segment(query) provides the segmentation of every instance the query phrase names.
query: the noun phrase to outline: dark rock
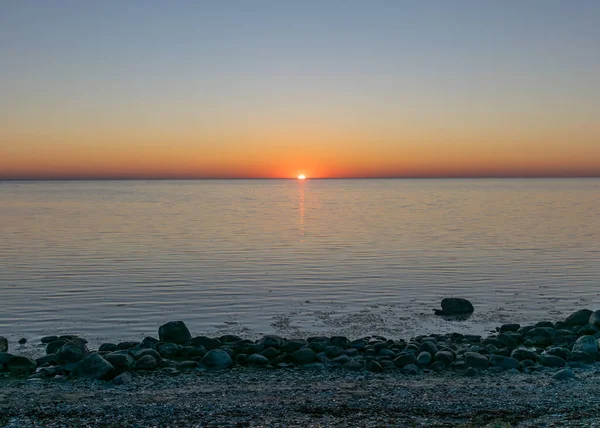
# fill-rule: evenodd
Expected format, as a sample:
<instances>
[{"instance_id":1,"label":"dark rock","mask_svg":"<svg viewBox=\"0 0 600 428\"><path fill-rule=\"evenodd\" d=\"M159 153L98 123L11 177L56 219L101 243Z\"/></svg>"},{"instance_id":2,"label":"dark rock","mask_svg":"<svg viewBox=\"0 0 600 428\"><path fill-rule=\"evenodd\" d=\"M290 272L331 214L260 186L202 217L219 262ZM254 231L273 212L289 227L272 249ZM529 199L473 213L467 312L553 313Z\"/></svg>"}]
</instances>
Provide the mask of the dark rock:
<instances>
[{"instance_id":1,"label":"dark rock","mask_svg":"<svg viewBox=\"0 0 600 428\"><path fill-rule=\"evenodd\" d=\"M131 355L137 360L147 355L150 355L154 357L157 361L161 360L161 356L160 355L156 350L146 348L148 349L138 349L130 351Z\"/></svg>"},{"instance_id":2,"label":"dark rock","mask_svg":"<svg viewBox=\"0 0 600 428\"><path fill-rule=\"evenodd\" d=\"M405 366L404 366L401 371L403 374L410 375L418 375L419 373L419 368L414 364L409 364Z\"/></svg>"},{"instance_id":3,"label":"dark rock","mask_svg":"<svg viewBox=\"0 0 600 428\"><path fill-rule=\"evenodd\" d=\"M358 350L362 350L367 346L368 342L364 339L358 339L351 342L350 347Z\"/></svg>"},{"instance_id":4,"label":"dark rock","mask_svg":"<svg viewBox=\"0 0 600 428\"><path fill-rule=\"evenodd\" d=\"M116 375L117 374L128 371L135 369L136 363L133 357L127 354L115 353L110 353L103 356L103 358L111 364L114 367Z\"/></svg>"},{"instance_id":5,"label":"dark rock","mask_svg":"<svg viewBox=\"0 0 600 428\"><path fill-rule=\"evenodd\" d=\"M397 356L397 352L394 352L393 350L385 348L379 350L379 356L386 357L394 358Z\"/></svg>"},{"instance_id":6,"label":"dark rock","mask_svg":"<svg viewBox=\"0 0 600 428\"><path fill-rule=\"evenodd\" d=\"M76 365L71 374L76 377L81 377L93 379L104 380L111 378L114 373L114 367L105 359L97 353L92 353L80 360Z\"/></svg>"},{"instance_id":7,"label":"dark rock","mask_svg":"<svg viewBox=\"0 0 600 428\"><path fill-rule=\"evenodd\" d=\"M282 346L281 350L286 353L290 354L302 348L307 345L307 341L300 339L296 340L290 340L284 343Z\"/></svg>"},{"instance_id":8,"label":"dark rock","mask_svg":"<svg viewBox=\"0 0 600 428\"><path fill-rule=\"evenodd\" d=\"M588 321L589 324L592 324L600 327L600 310L597 310L592 313L589 318Z\"/></svg>"},{"instance_id":9,"label":"dark rock","mask_svg":"<svg viewBox=\"0 0 600 428\"><path fill-rule=\"evenodd\" d=\"M236 335L229 334L227 335L223 335L218 339L222 344L229 343L227 344L239 342L243 339L242 338Z\"/></svg>"},{"instance_id":10,"label":"dark rock","mask_svg":"<svg viewBox=\"0 0 600 428\"><path fill-rule=\"evenodd\" d=\"M311 349L307 348L303 348L291 354L293 362L300 365L308 364L314 362L317 358L315 352Z\"/></svg>"},{"instance_id":11,"label":"dark rock","mask_svg":"<svg viewBox=\"0 0 600 428\"><path fill-rule=\"evenodd\" d=\"M318 353L323 352L328 345L328 342L318 341L312 341L314 342L309 342L309 347L316 353Z\"/></svg>"},{"instance_id":12,"label":"dark rock","mask_svg":"<svg viewBox=\"0 0 600 428\"><path fill-rule=\"evenodd\" d=\"M157 366L158 364L156 359L151 355L145 355L136 361L136 370L154 370Z\"/></svg>"},{"instance_id":13,"label":"dark rock","mask_svg":"<svg viewBox=\"0 0 600 428\"><path fill-rule=\"evenodd\" d=\"M263 349L272 348L279 349L283 345L284 341L281 337L274 335L267 335L262 338L258 343L259 346Z\"/></svg>"},{"instance_id":14,"label":"dark rock","mask_svg":"<svg viewBox=\"0 0 600 428\"><path fill-rule=\"evenodd\" d=\"M183 344L187 342L192 338L190 333L187 327L184 322L180 321L171 321L159 327L159 340L163 342L179 344Z\"/></svg>"},{"instance_id":15,"label":"dark rock","mask_svg":"<svg viewBox=\"0 0 600 428\"><path fill-rule=\"evenodd\" d=\"M580 326L584 325L588 323L593 312L588 309L583 309L577 311L566 318L564 322L570 326Z\"/></svg>"},{"instance_id":16,"label":"dark rock","mask_svg":"<svg viewBox=\"0 0 600 428\"><path fill-rule=\"evenodd\" d=\"M350 347L351 343L350 341L347 337L343 336L332 336L329 341L330 345L339 347L343 349L346 349Z\"/></svg>"},{"instance_id":17,"label":"dark rock","mask_svg":"<svg viewBox=\"0 0 600 428\"><path fill-rule=\"evenodd\" d=\"M417 365L420 366L426 366L430 364L432 360L432 356L429 352L423 351L422 353L421 351L417 357Z\"/></svg>"},{"instance_id":18,"label":"dark rock","mask_svg":"<svg viewBox=\"0 0 600 428\"><path fill-rule=\"evenodd\" d=\"M46 344L47 344L54 341L59 340L59 337L54 335L55 336L46 336L41 338L41 343Z\"/></svg>"},{"instance_id":19,"label":"dark rock","mask_svg":"<svg viewBox=\"0 0 600 428\"><path fill-rule=\"evenodd\" d=\"M335 358L343 354L343 350L341 347L335 346L327 346L324 350L325 355L329 358Z\"/></svg>"},{"instance_id":20,"label":"dark rock","mask_svg":"<svg viewBox=\"0 0 600 428\"><path fill-rule=\"evenodd\" d=\"M546 338L551 339L556 334L556 330L552 327L535 327L527 332L526 335L529 337L535 337L537 336Z\"/></svg>"},{"instance_id":21,"label":"dark rock","mask_svg":"<svg viewBox=\"0 0 600 428\"><path fill-rule=\"evenodd\" d=\"M575 378L575 374L573 370L566 368L568 369L563 369L555 373L552 377L554 380L563 381L573 379Z\"/></svg>"},{"instance_id":22,"label":"dark rock","mask_svg":"<svg viewBox=\"0 0 600 428\"><path fill-rule=\"evenodd\" d=\"M177 370L181 371L186 370L194 369L198 367L198 363L195 361L183 361L177 364Z\"/></svg>"},{"instance_id":23,"label":"dark rock","mask_svg":"<svg viewBox=\"0 0 600 428\"><path fill-rule=\"evenodd\" d=\"M63 363L73 363L77 362L81 360L88 355L89 351L86 346L83 342L78 340L74 340L66 343L56 351L56 358L58 362ZM49 346L56 342L52 342L47 346Z\"/></svg>"},{"instance_id":24,"label":"dark rock","mask_svg":"<svg viewBox=\"0 0 600 428\"><path fill-rule=\"evenodd\" d=\"M446 364L444 362L440 361L435 361L431 364L430 369L436 372L438 372L442 371L446 368Z\"/></svg>"},{"instance_id":25,"label":"dark rock","mask_svg":"<svg viewBox=\"0 0 600 428\"><path fill-rule=\"evenodd\" d=\"M179 348L179 352L181 356L187 358L200 357L200 358L204 356L205 355L207 351L204 347L200 346L183 346Z\"/></svg>"},{"instance_id":26,"label":"dark rock","mask_svg":"<svg viewBox=\"0 0 600 428\"><path fill-rule=\"evenodd\" d=\"M446 298L442 300L441 304L442 310L435 310L436 315L460 315L469 314L474 312L474 308L472 304L468 300L460 298Z\"/></svg>"},{"instance_id":27,"label":"dark rock","mask_svg":"<svg viewBox=\"0 0 600 428\"><path fill-rule=\"evenodd\" d=\"M414 364L416 362L416 358L414 354L413 353L409 353L405 351L403 351L397 355L399 356L393 360L396 367L404 367L408 365Z\"/></svg>"},{"instance_id":28,"label":"dark rock","mask_svg":"<svg viewBox=\"0 0 600 428\"><path fill-rule=\"evenodd\" d=\"M597 326L593 324L586 324L578 329L577 331L577 335L593 335L599 331L600 327Z\"/></svg>"},{"instance_id":29,"label":"dark rock","mask_svg":"<svg viewBox=\"0 0 600 428\"><path fill-rule=\"evenodd\" d=\"M471 367L480 370L486 369L488 366L488 358L478 353L474 352L468 352L464 354L465 358L465 364L467 368Z\"/></svg>"},{"instance_id":30,"label":"dark rock","mask_svg":"<svg viewBox=\"0 0 600 428\"><path fill-rule=\"evenodd\" d=\"M27 343L27 339L26 338L22 338L17 342L22 345L26 343Z\"/></svg>"},{"instance_id":31,"label":"dark rock","mask_svg":"<svg viewBox=\"0 0 600 428\"><path fill-rule=\"evenodd\" d=\"M530 360L536 360L537 356L537 354L533 351L527 349L521 348L516 348L518 349L514 349L511 353L511 357L516 359L520 361L529 359Z\"/></svg>"},{"instance_id":32,"label":"dark rock","mask_svg":"<svg viewBox=\"0 0 600 428\"><path fill-rule=\"evenodd\" d=\"M521 327L520 324L505 324L500 327L500 333L517 332L520 328Z\"/></svg>"},{"instance_id":33,"label":"dark rock","mask_svg":"<svg viewBox=\"0 0 600 428\"><path fill-rule=\"evenodd\" d=\"M559 357L551 355L542 355L538 357L538 359L539 363L544 366L549 367L562 367L566 364L565 360Z\"/></svg>"},{"instance_id":34,"label":"dark rock","mask_svg":"<svg viewBox=\"0 0 600 428\"><path fill-rule=\"evenodd\" d=\"M104 343L99 347L99 351L102 352L113 352L117 350L117 345L113 343Z\"/></svg>"},{"instance_id":35,"label":"dark rock","mask_svg":"<svg viewBox=\"0 0 600 428\"><path fill-rule=\"evenodd\" d=\"M501 343L501 347L515 347L519 344L517 340L512 336L508 334L502 333L501 333L497 336L497 340Z\"/></svg>"},{"instance_id":36,"label":"dark rock","mask_svg":"<svg viewBox=\"0 0 600 428\"><path fill-rule=\"evenodd\" d=\"M208 351L201 361L206 367L219 369L228 368L233 365L233 361L231 356L225 351L221 349L213 349Z\"/></svg>"},{"instance_id":37,"label":"dark rock","mask_svg":"<svg viewBox=\"0 0 600 428\"><path fill-rule=\"evenodd\" d=\"M12 356L5 364L5 368L11 372L18 373L29 373L34 372L37 366L37 362L27 357L21 356Z\"/></svg>"},{"instance_id":38,"label":"dark rock","mask_svg":"<svg viewBox=\"0 0 600 428\"><path fill-rule=\"evenodd\" d=\"M568 359L570 355L570 351L568 349L556 346L552 346L552 347L547 348L544 353L544 354L548 355L552 355L560 357L566 360Z\"/></svg>"},{"instance_id":39,"label":"dark rock","mask_svg":"<svg viewBox=\"0 0 600 428\"><path fill-rule=\"evenodd\" d=\"M436 345L436 344L431 341L424 341L426 342L422 342L418 349L417 354L422 352L426 352L432 355L434 355L439 351L437 346Z\"/></svg>"},{"instance_id":40,"label":"dark rock","mask_svg":"<svg viewBox=\"0 0 600 428\"><path fill-rule=\"evenodd\" d=\"M259 354L270 360L271 360L279 356L281 354L280 353L277 349L273 348L268 348Z\"/></svg>"},{"instance_id":41,"label":"dark rock","mask_svg":"<svg viewBox=\"0 0 600 428\"><path fill-rule=\"evenodd\" d=\"M363 370L364 367L362 363L358 361L354 360L351 361L346 363L342 366L342 367L347 370L352 371L359 371Z\"/></svg>"},{"instance_id":42,"label":"dark rock","mask_svg":"<svg viewBox=\"0 0 600 428\"><path fill-rule=\"evenodd\" d=\"M365 369L371 372L378 373L384 372L383 371L383 367L377 361L373 360L367 360L365 364Z\"/></svg>"},{"instance_id":43,"label":"dark rock","mask_svg":"<svg viewBox=\"0 0 600 428\"><path fill-rule=\"evenodd\" d=\"M246 359L246 364L251 365L258 366L262 366L262 367L266 366L270 363L268 358L260 354L251 354L253 355L249 355Z\"/></svg>"},{"instance_id":44,"label":"dark rock","mask_svg":"<svg viewBox=\"0 0 600 428\"><path fill-rule=\"evenodd\" d=\"M48 343L46 347L46 354L53 354L57 352L57 351L69 341L64 340L58 339L58 340Z\"/></svg>"},{"instance_id":45,"label":"dark rock","mask_svg":"<svg viewBox=\"0 0 600 428\"><path fill-rule=\"evenodd\" d=\"M572 350L587 353L594 354L598 353L598 346L597 339L593 336L585 335L578 338L573 346Z\"/></svg>"},{"instance_id":46,"label":"dark rock","mask_svg":"<svg viewBox=\"0 0 600 428\"><path fill-rule=\"evenodd\" d=\"M220 340L203 336L198 336L189 340L185 345L192 346L201 346L208 350L218 349L222 344Z\"/></svg>"},{"instance_id":47,"label":"dark rock","mask_svg":"<svg viewBox=\"0 0 600 428\"><path fill-rule=\"evenodd\" d=\"M354 348L344 349L344 355L346 355L349 357L355 357L359 355L361 353L356 349Z\"/></svg>"},{"instance_id":48,"label":"dark rock","mask_svg":"<svg viewBox=\"0 0 600 428\"><path fill-rule=\"evenodd\" d=\"M521 366L518 360L514 358L497 355L491 355L490 358L490 364L496 367L500 367L504 369L517 369Z\"/></svg>"},{"instance_id":49,"label":"dark rock","mask_svg":"<svg viewBox=\"0 0 600 428\"><path fill-rule=\"evenodd\" d=\"M253 343L245 345L242 349L242 353L248 354L249 355L259 353L262 351L261 347L256 344Z\"/></svg>"},{"instance_id":50,"label":"dark rock","mask_svg":"<svg viewBox=\"0 0 600 428\"><path fill-rule=\"evenodd\" d=\"M349 356L345 355L342 355L338 357L333 359L331 363L343 365L351 361L351 359Z\"/></svg>"},{"instance_id":51,"label":"dark rock","mask_svg":"<svg viewBox=\"0 0 600 428\"><path fill-rule=\"evenodd\" d=\"M137 347L139 344L139 342L125 341L127 342L122 342L118 344L117 345L117 350L128 350Z\"/></svg>"},{"instance_id":52,"label":"dark rock","mask_svg":"<svg viewBox=\"0 0 600 428\"><path fill-rule=\"evenodd\" d=\"M46 355L42 357L36 359L36 362L38 366L43 366L41 365L48 364L53 365L57 363L55 354L49 354L51 355Z\"/></svg>"},{"instance_id":53,"label":"dark rock","mask_svg":"<svg viewBox=\"0 0 600 428\"><path fill-rule=\"evenodd\" d=\"M0 353L4 353L8 352L8 341L6 337L0 336Z\"/></svg>"},{"instance_id":54,"label":"dark rock","mask_svg":"<svg viewBox=\"0 0 600 428\"><path fill-rule=\"evenodd\" d=\"M543 327L554 328L554 323L553 323L549 321L541 321L537 323L536 322L535 327Z\"/></svg>"},{"instance_id":55,"label":"dark rock","mask_svg":"<svg viewBox=\"0 0 600 428\"><path fill-rule=\"evenodd\" d=\"M156 349L156 347L159 342L159 340L153 337L147 336L140 343L135 346L136 349Z\"/></svg>"},{"instance_id":56,"label":"dark rock","mask_svg":"<svg viewBox=\"0 0 600 428\"><path fill-rule=\"evenodd\" d=\"M133 376L128 372L124 372L115 377L112 381L115 385L125 385L130 384L133 380Z\"/></svg>"},{"instance_id":57,"label":"dark rock","mask_svg":"<svg viewBox=\"0 0 600 428\"><path fill-rule=\"evenodd\" d=\"M451 364L454 360L454 355L452 352L443 350L438 352L434 355L434 360L437 361L443 362L445 364Z\"/></svg>"},{"instance_id":58,"label":"dark rock","mask_svg":"<svg viewBox=\"0 0 600 428\"><path fill-rule=\"evenodd\" d=\"M171 359L175 358L180 355L180 350L179 346L173 343L159 343L159 344L156 349L162 358Z\"/></svg>"},{"instance_id":59,"label":"dark rock","mask_svg":"<svg viewBox=\"0 0 600 428\"><path fill-rule=\"evenodd\" d=\"M596 355L592 353L577 351L573 351L570 353L569 360L577 362L581 362L589 364L594 362L596 358Z\"/></svg>"}]
</instances>

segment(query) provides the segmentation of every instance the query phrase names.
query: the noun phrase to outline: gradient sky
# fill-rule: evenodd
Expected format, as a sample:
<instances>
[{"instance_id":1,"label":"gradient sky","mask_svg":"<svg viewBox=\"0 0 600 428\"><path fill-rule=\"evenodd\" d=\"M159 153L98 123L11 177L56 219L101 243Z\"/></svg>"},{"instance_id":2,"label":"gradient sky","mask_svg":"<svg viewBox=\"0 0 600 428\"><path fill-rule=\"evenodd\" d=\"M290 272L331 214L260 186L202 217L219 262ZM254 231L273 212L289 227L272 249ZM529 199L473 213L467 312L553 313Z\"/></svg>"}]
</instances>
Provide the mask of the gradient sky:
<instances>
[{"instance_id":1,"label":"gradient sky","mask_svg":"<svg viewBox=\"0 0 600 428\"><path fill-rule=\"evenodd\" d=\"M46 1L7 0L0 2L0 178L149 177L293 177L303 172L310 177L408 176L600 176L600 0L553 1L271 1Z\"/></svg>"}]
</instances>

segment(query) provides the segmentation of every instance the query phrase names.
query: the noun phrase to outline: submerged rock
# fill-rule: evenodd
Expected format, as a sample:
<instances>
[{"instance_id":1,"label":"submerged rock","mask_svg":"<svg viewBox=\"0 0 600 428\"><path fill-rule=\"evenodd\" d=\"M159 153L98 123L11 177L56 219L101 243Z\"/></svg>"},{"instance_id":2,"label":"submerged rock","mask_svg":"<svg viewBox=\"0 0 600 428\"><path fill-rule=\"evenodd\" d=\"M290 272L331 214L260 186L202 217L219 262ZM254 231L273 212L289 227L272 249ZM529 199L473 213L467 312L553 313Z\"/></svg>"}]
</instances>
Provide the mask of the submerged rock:
<instances>
[{"instance_id":1,"label":"submerged rock","mask_svg":"<svg viewBox=\"0 0 600 428\"><path fill-rule=\"evenodd\" d=\"M171 321L159 327L159 341L164 342L179 344L183 344L187 342L191 339L191 335L187 327L184 322L180 321Z\"/></svg>"},{"instance_id":2,"label":"submerged rock","mask_svg":"<svg viewBox=\"0 0 600 428\"><path fill-rule=\"evenodd\" d=\"M449 316L458 315L463 315L470 314L474 312L474 308L471 302L466 299L460 298L446 298L442 300L441 304L442 310L435 310L435 315L445 315Z\"/></svg>"}]
</instances>

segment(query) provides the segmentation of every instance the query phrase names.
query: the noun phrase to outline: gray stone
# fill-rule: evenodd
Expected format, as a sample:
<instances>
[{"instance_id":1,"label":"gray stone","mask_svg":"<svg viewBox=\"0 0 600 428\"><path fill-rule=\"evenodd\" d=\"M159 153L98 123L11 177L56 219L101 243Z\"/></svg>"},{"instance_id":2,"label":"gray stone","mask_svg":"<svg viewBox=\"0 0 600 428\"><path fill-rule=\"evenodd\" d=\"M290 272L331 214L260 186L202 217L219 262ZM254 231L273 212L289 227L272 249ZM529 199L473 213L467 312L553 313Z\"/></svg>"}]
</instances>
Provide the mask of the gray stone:
<instances>
[{"instance_id":1,"label":"gray stone","mask_svg":"<svg viewBox=\"0 0 600 428\"><path fill-rule=\"evenodd\" d=\"M462 298L444 298L441 303L442 310L436 310L436 314L441 315L460 315L469 314L474 312L474 308L470 301Z\"/></svg>"},{"instance_id":2,"label":"gray stone","mask_svg":"<svg viewBox=\"0 0 600 428\"><path fill-rule=\"evenodd\" d=\"M184 322L180 321L171 321L159 327L159 340L162 342L174 343L179 344L183 344L191 339L191 335L187 327Z\"/></svg>"},{"instance_id":3,"label":"gray stone","mask_svg":"<svg viewBox=\"0 0 600 428\"><path fill-rule=\"evenodd\" d=\"M124 341L126 342L121 342L117 344L117 350L127 350L135 348L138 346L139 346L139 342L131 341Z\"/></svg>"},{"instance_id":4,"label":"gray stone","mask_svg":"<svg viewBox=\"0 0 600 428\"><path fill-rule=\"evenodd\" d=\"M551 355L542 355L538 357L538 359L539 363L544 366L549 367L562 367L566 364L565 360L559 357Z\"/></svg>"},{"instance_id":5,"label":"gray stone","mask_svg":"<svg viewBox=\"0 0 600 428\"><path fill-rule=\"evenodd\" d=\"M67 340L59 339L54 341L47 343L46 350L46 354L52 354L56 353L62 346L69 342Z\"/></svg>"},{"instance_id":6,"label":"gray stone","mask_svg":"<svg viewBox=\"0 0 600 428\"><path fill-rule=\"evenodd\" d=\"M335 346L327 346L324 350L325 355L329 358L335 358L343 354L343 350L341 347Z\"/></svg>"},{"instance_id":7,"label":"gray stone","mask_svg":"<svg viewBox=\"0 0 600 428\"><path fill-rule=\"evenodd\" d=\"M544 354L548 355L552 355L560 357L566 360L568 359L570 355L570 351L567 349L562 347L556 346L551 346L545 350Z\"/></svg>"},{"instance_id":8,"label":"gray stone","mask_svg":"<svg viewBox=\"0 0 600 428\"><path fill-rule=\"evenodd\" d=\"M444 350L437 352L434 357L434 360L437 361L443 362L445 364L451 364L454 360L454 354L449 351Z\"/></svg>"},{"instance_id":9,"label":"gray stone","mask_svg":"<svg viewBox=\"0 0 600 428\"><path fill-rule=\"evenodd\" d=\"M225 351L221 349L213 349L208 351L201 361L206 367L219 369L228 368L233 365L233 361L230 355Z\"/></svg>"},{"instance_id":10,"label":"gray stone","mask_svg":"<svg viewBox=\"0 0 600 428\"><path fill-rule=\"evenodd\" d=\"M56 353L56 357L58 362L62 363L66 363L77 362L83 359L89 352L86 346L83 342L78 340L74 340L63 345ZM53 342L47 346L50 346Z\"/></svg>"},{"instance_id":11,"label":"gray stone","mask_svg":"<svg viewBox=\"0 0 600 428\"><path fill-rule=\"evenodd\" d=\"M129 384L133 381L133 377L130 372L124 372L115 377L112 381L115 385L125 385Z\"/></svg>"},{"instance_id":12,"label":"gray stone","mask_svg":"<svg viewBox=\"0 0 600 428\"><path fill-rule=\"evenodd\" d=\"M430 364L432 360L432 356L429 352L423 351L422 353L421 351L417 357L417 365L422 366L426 366Z\"/></svg>"},{"instance_id":13,"label":"gray stone","mask_svg":"<svg viewBox=\"0 0 600 428\"><path fill-rule=\"evenodd\" d=\"M295 352L291 355L293 361L297 364L302 365L311 363L316 361L317 357L315 352L311 349L307 348L303 348Z\"/></svg>"},{"instance_id":14,"label":"gray stone","mask_svg":"<svg viewBox=\"0 0 600 428\"><path fill-rule=\"evenodd\" d=\"M117 351L117 344L113 343L105 343L101 344L98 350L101 352L112 352Z\"/></svg>"},{"instance_id":15,"label":"gray stone","mask_svg":"<svg viewBox=\"0 0 600 428\"><path fill-rule=\"evenodd\" d=\"M268 358L260 354L251 354L253 355L249 355L246 359L246 364L256 366L267 366L270 362Z\"/></svg>"},{"instance_id":16,"label":"gray stone","mask_svg":"<svg viewBox=\"0 0 600 428\"><path fill-rule=\"evenodd\" d=\"M514 349L511 353L511 357L516 359L520 361L527 360L536 360L537 358L537 354L533 351L528 349L520 348L516 348L518 349Z\"/></svg>"},{"instance_id":17,"label":"gray stone","mask_svg":"<svg viewBox=\"0 0 600 428\"><path fill-rule=\"evenodd\" d=\"M283 338L280 337L275 335L267 335L262 338L258 343L259 346L263 349L271 348L280 349L284 342Z\"/></svg>"},{"instance_id":18,"label":"gray stone","mask_svg":"<svg viewBox=\"0 0 600 428\"><path fill-rule=\"evenodd\" d=\"M220 340L203 336L198 336L189 340L185 345L192 346L203 347L207 350L218 349L222 344Z\"/></svg>"},{"instance_id":19,"label":"gray stone","mask_svg":"<svg viewBox=\"0 0 600 428\"><path fill-rule=\"evenodd\" d=\"M588 323L591 324L595 325L600 327L600 310L597 310L592 313L589 318Z\"/></svg>"},{"instance_id":20,"label":"gray stone","mask_svg":"<svg viewBox=\"0 0 600 428\"><path fill-rule=\"evenodd\" d=\"M333 363L342 365L347 363L351 361L351 359L349 356L345 355L342 355L338 357L333 359L332 362Z\"/></svg>"},{"instance_id":21,"label":"gray stone","mask_svg":"<svg viewBox=\"0 0 600 428\"><path fill-rule=\"evenodd\" d=\"M270 360L271 360L279 356L280 354L279 350L278 350L274 348L268 348L263 351L259 354Z\"/></svg>"},{"instance_id":22,"label":"gray stone","mask_svg":"<svg viewBox=\"0 0 600 428\"><path fill-rule=\"evenodd\" d=\"M110 353L103 356L105 360L109 362L114 368L117 374L128 371L135 369L136 363L133 357L127 354L115 353Z\"/></svg>"},{"instance_id":23,"label":"gray stone","mask_svg":"<svg viewBox=\"0 0 600 428\"><path fill-rule=\"evenodd\" d=\"M381 356L385 356L389 357L394 358L397 356L397 353L390 349L384 348L383 348L379 350L379 355Z\"/></svg>"},{"instance_id":24,"label":"gray stone","mask_svg":"<svg viewBox=\"0 0 600 428\"><path fill-rule=\"evenodd\" d=\"M198 367L198 363L195 361L183 361L177 364L177 370L180 370L178 371L194 369Z\"/></svg>"},{"instance_id":25,"label":"gray stone","mask_svg":"<svg viewBox=\"0 0 600 428\"><path fill-rule=\"evenodd\" d=\"M26 357L22 356L12 356L5 364L7 370L17 373L30 373L36 370L37 365L36 361Z\"/></svg>"},{"instance_id":26,"label":"gray stone","mask_svg":"<svg viewBox=\"0 0 600 428\"><path fill-rule=\"evenodd\" d=\"M552 377L554 380L563 381L573 379L575 378L575 374L572 369L566 368L568 369L563 369L555 373Z\"/></svg>"},{"instance_id":27,"label":"gray stone","mask_svg":"<svg viewBox=\"0 0 600 428\"><path fill-rule=\"evenodd\" d=\"M490 358L490 364L496 367L500 367L504 369L516 369L520 367L520 363L517 359L510 357L503 356L497 355L491 355Z\"/></svg>"},{"instance_id":28,"label":"gray stone","mask_svg":"<svg viewBox=\"0 0 600 428\"><path fill-rule=\"evenodd\" d=\"M302 339L297 339L299 340L290 340L284 343L281 348L283 352L290 354L301 349L302 348L307 345L306 341Z\"/></svg>"},{"instance_id":29,"label":"gray stone","mask_svg":"<svg viewBox=\"0 0 600 428\"><path fill-rule=\"evenodd\" d=\"M577 351L592 354L598 353L598 346L597 339L593 336L585 335L578 338L573 346L572 351Z\"/></svg>"},{"instance_id":30,"label":"gray stone","mask_svg":"<svg viewBox=\"0 0 600 428\"><path fill-rule=\"evenodd\" d=\"M162 343L157 346L157 350L160 355L162 358L171 359L175 358L179 356L180 350L179 346L173 343Z\"/></svg>"},{"instance_id":31,"label":"gray stone","mask_svg":"<svg viewBox=\"0 0 600 428\"><path fill-rule=\"evenodd\" d=\"M100 355L96 353L92 353L80 360L76 365L71 374L76 377L81 377L93 379L104 380L111 378L114 373L114 367L105 359Z\"/></svg>"},{"instance_id":32,"label":"gray stone","mask_svg":"<svg viewBox=\"0 0 600 428\"><path fill-rule=\"evenodd\" d=\"M413 364L416 362L416 358L414 354L403 351L398 354L398 357L394 359L394 363L396 367L404 367L408 365Z\"/></svg>"},{"instance_id":33,"label":"gray stone","mask_svg":"<svg viewBox=\"0 0 600 428\"><path fill-rule=\"evenodd\" d=\"M404 366L401 371L403 374L410 375L418 375L419 373L419 368L414 364L409 364L405 366Z\"/></svg>"},{"instance_id":34,"label":"gray stone","mask_svg":"<svg viewBox=\"0 0 600 428\"><path fill-rule=\"evenodd\" d=\"M332 336L329 341L330 345L339 347L343 349L345 349L349 348L351 343L349 339L347 337L343 336Z\"/></svg>"},{"instance_id":35,"label":"gray stone","mask_svg":"<svg viewBox=\"0 0 600 428\"><path fill-rule=\"evenodd\" d=\"M363 370L364 367L362 363L358 361L354 360L351 361L346 363L342 366L342 367L347 370L352 371L359 371Z\"/></svg>"},{"instance_id":36,"label":"gray stone","mask_svg":"<svg viewBox=\"0 0 600 428\"><path fill-rule=\"evenodd\" d=\"M145 371L150 370L154 370L157 366L157 360L151 355L145 355L136 361L136 370L143 370Z\"/></svg>"},{"instance_id":37,"label":"gray stone","mask_svg":"<svg viewBox=\"0 0 600 428\"><path fill-rule=\"evenodd\" d=\"M577 311L566 318L564 322L570 326L580 326L584 325L588 323L593 312L588 309L583 309Z\"/></svg>"},{"instance_id":38,"label":"gray stone","mask_svg":"<svg viewBox=\"0 0 600 428\"><path fill-rule=\"evenodd\" d=\"M434 342L430 341L426 341L422 342L418 349L417 354L421 353L422 352L426 352L430 354L430 355L434 355L438 352L438 348Z\"/></svg>"},{"instance_id":39,"label":"gray stone","mask_svg":"<svg viewBox=\"0 0 600 428\"><path fill-rule=\"evenodd\" d=\"M488 358L478 353L474 352L466 352L465 355L465 365L467 368L471 367L480 370L485 370L488 366Z\"/></svg>"},{"instance_id":40,"label":"gray stone","mask_svg":"<svg viewBox=\"0 0 600 428\"><path fill-rule=\"evenodd\" d=\"M505 324L500 327L500 333L516 332L521 328L520 324Z\"/></svg>"}]
</instances>

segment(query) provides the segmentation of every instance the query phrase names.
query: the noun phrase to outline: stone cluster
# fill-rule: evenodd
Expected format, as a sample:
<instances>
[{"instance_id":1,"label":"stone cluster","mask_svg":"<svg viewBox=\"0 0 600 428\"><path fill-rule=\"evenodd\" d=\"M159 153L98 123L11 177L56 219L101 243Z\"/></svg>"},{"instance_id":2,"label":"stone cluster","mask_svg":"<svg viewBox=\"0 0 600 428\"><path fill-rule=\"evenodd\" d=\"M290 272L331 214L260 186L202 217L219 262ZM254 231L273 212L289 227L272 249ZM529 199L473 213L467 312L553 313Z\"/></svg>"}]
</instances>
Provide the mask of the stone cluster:
<instances>
[{"instance_id":1,"label":"stone cluster","mask_svg":"<svg viewBox=\"0 0 600 428\"><path fill-rule=\"evenodd\" d=\"M36 360L8 353L8 342L0 337L0 370L14 375L25 374L35 378L79 377L112 381L117 384L129 383L133 373L159 370L170 375L177 375L184 371L194 370L225 369L235 366L260 367L278 369L297 367L379 372L396 371L406 375L453 370L472 376L480 371L499 372L508 371L533 373L547 367L559 370L554 377L559 380L572 378L574 374L570 369L600 361L599 343L600 337L600 311L580 310L560 322L540 322L534 325L503 324L494 334L487 337L457 333L420 336L407 340L393 340L380 336L374 336L352 340L342 336L287 339L274 335L267 335L256 341L244 339L236 335L226 335L215 338L200 336L193 337L184 323L180 321L169 322L159 328L159 338L146 337L140 342L103 343L94 353L89 350L85 339L73 335L45 337L41 339L46 348L46 355Z\"/></svg>"}]
</instances>

